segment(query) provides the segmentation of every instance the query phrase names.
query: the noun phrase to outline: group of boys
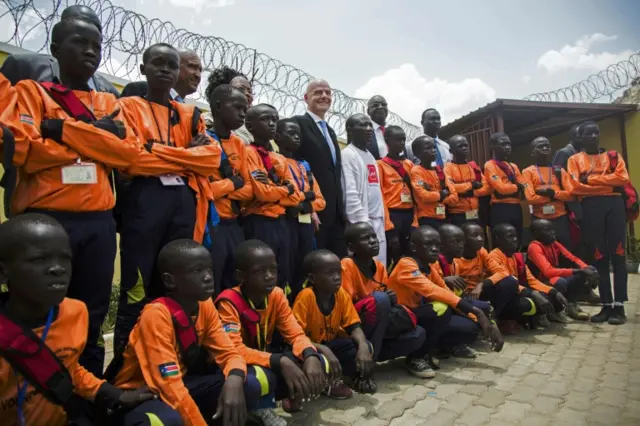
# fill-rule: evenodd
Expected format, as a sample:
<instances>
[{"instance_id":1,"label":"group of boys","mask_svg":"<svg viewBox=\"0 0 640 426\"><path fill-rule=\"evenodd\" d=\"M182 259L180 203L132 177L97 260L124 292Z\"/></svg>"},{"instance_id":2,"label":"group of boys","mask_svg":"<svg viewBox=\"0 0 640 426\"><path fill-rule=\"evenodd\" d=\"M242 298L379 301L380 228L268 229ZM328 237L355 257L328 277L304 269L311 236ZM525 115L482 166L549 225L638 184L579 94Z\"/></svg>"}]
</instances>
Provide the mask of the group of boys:
<instances>
[{"instance_id":1,"label":"group of boys","mask_svg":"<svg viewBox=\"0 0 640 426\"><path fill-rule=\"evenodd\" d=\"M307 163L294 157L300 145L300 126L291 119L280 120L276 108L265 104L250 106L245 93L226 84L214 88L208 99L214 123L208 131L197 109L171 97L180 72L181 54L169 44L156 44L144 51L141 71L147 80L147 95L121 98L88 87L101 59L101 29L94 16L68 16L53 27L50 50L60 66L60 80L50 84L26 80L13 86L0 74L3 164L16 171L15 188L8 186L12 219L0 226L0 281L9 287L0 303L0 364L2 417L24 424L95 424L101 421L127 425L244 424L247 414L266 425L287 424L272 410L277 399L289 413L300 410L304 401L324 393L335 399L348 398L353 391L375 393L374 364L404 356L409 373L428 379L446 356L476 357L470 346L482 332L497 352L504 346L500 330L511 333L521 326L544 326L549 318L564 322L563 309L576 319L589 319L576 305L582 294L598 284L604 307L592 320L623 323L627 272L619 264L624 252L624 208L619 188L629 181L623 160L598 151L599 128L587 122L578 129L586 150L569 158L568 172L549 166L550 141L537 137L531 144L536 163L522 172L508 160L512 144L505 133L491 135L493 158L482 171L469 158L469 143L460 135L449 139L453 161L440 168L434 139L424 135L411 143L419 165L403 159L406 136L400 127L385 128L388 155L377 162L365 148L373 133L367 116L352 115L345 123L349 146L343 156L343 182L349 225L344 233L351 255L341 260L329 251L313 249L312 213L323 210L325 202ZM116 247L114 179L117 185L122 278L114 341L115 357L104 374L101 326L108 308ZM589 266L566 249L567 211L563 205L579 196L587 206L583 223L602 231L588 240L594 247L594 266ZM527 262L519 251L522 232L522 195L533 206L532 242ZM486 252L478 199L491 195L492 252ZM247 147L232 132L244 124L255 140ZM611 292L608 270L610 261L614 265L615 303ZM392 268L387 272L387 241ZM280 154L272 150L271 139L278 144Z\"/></svg>"}]
</instances>

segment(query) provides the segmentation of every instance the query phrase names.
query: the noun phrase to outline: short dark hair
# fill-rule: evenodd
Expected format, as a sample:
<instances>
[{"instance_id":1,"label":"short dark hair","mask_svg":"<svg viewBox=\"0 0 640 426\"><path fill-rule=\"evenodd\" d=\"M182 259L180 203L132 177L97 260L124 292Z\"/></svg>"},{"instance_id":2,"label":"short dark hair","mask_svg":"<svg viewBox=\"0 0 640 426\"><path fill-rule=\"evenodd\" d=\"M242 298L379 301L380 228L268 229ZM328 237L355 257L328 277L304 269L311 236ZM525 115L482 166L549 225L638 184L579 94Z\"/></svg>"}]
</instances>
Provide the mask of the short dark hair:
<instances>
[{"instance_id":1,"label":"short dark hair","mask_svg":"<svg viewBox=\"0 0 640 426\"><path fill-rule=\"evenodd\" d=\"M257 251L264 250L272 250L269 245L260 240L252 239L243 242L237 246L234 252L236 270L237 269L241 271L246 271L249 267L253 261L252 254Z\"/></svg>"},{"instance_id":2,"label":"short dark hair","mask_svg":"<svg viewBox=\"0 0 640 426\"><path fill-rule=\"evenodd\" d=\"M580 136L578 137L583 136L585 128L589 126L594 126L599 127L598 123L594 121L590 120L588 120L579 124L577 131L577 135Z\"/></svg>"},{"instance_id":3,"label":"short dark hair","mask_svg":"<svg viewBox=\"0 0 640 426\"><path fill-rule=\"evenodd\" d=\"M276 127L276 133L280 133L284 127L288 124L294 124L298 126L299 127L298 123L295 119L291 118L283 118L278 120Z\"/></svg>"},{"instance_id":4,"label":"short dark hair","mask_svg":"<svg viewBox=\"0 0 640 426\"><path fill-rule=\"evenodd\" d=\"M403 128L399 126L395 125L391 125L385 128L385 136L390 133L399 132L405 133L405 137L406 135L406 134Z\"/></svg>"},{"instance_id":5,"label":"short dark hair","mask_svg":"<svg viewBox=\"0 0 640 426\"><path fill-rule=\"evenodd\" d=\"M324 249L318 249L320 250L315 250L306 255L303 262L303 269L305 276L315 271L319 262L325 257L330 256L337 256L332 251Z\"/></svg>"},{"instance_id":6,"label":"short dark hair","mask_svg":"<svg viewBox=\"0 0 640 426\"><path fill-rule=\"evenodd\" d=\"M76 24L81 23L87 23L95 26L100 32L100 27L96 26L94 22L90 20L83 16L76 15L74 16L70 16L63 19L54 25L51 32L51 44L59 45L63 43L73 29Z\"/></svg>"},{"instance_id":7,"label":"short dark hair","mask_svg":"<svg viewBox=\"0 0 640 426\"><path fill-rule=\"evenodd\" d=\"M64 20L78 18L89 22L93 24L102 32L102 24L100 20L95 11L87 6L81 5L72 5L64 9L61 14L61 20Z\"/></svg>"},{"instance_id":8,"label":"short dark hair","mask_svg":"<svg viewBox=\"0 0 640 426\"><path fill-rule=\"evenodd\" d=\"M433 111L438 112L435 108L429 108L424 110L421 116L421 123L424 119L426 114L429 112Z\"/></svg>"},{"instance_id":9,"label":"short dark hair","mask_svg":"<svg viewBox=\"0 0 640 426\"><path fill-rule=\"evenodd\" d=\"M208 99L212 114L214 110L213 105L217 102L221 102L229 98L234 91L236 91L244 97L242 91L227 84L223 84L216 87L213 91L209 92L210 97Z\"/></svg>"},{"instance_id":10,"label":"short dark hair","mask_svg":"<svg viewBox=\"0 0 640 426\"><path fill-rule=\"evenodd\" d=\"M492 228L492 234L494 238L502 237L510 228L515 228L514 226L508 223L500 223Z\"/></svg>"},{"instance_id":11,"label":"short dark hair","mask_svg":"<svg viewBox=\"0 0 640 426\"><path fill-rule=\"evenodd\" d=\"M245 118L245 121L249 121L257 116L259 112L265 108L269 108L274 110L277 114L278 113L277 109L273 106L269 104L263 103L259 103L261 104L254 105L250 107L247 111Z\"/></svg>"},{"instance_id":12,"label":"short dark hair","mask_svg":"<svg viewBox=\"0 0 640 426\"><path fill-rule=\"evenodd\" d=\"M29 232L29 228L35 225L45 225L57 228L66 233L66 232L59 222L54 219L50 216L38 213L26 213L17 216L8 221L0 224L0 260L8 260L23 247L25 236Z\"/></svg>"},{"instance_id":13,"label":"short dark hair","mask_svg":"<svg viewBox=\"0 0 640 426\"><path fill-rule=\"evenodd\" d=\"M179 55L178 51L175 47L170 44L166 43L157 43L148 47L143 53L143 64L146 64L149 59L152 50L156 48L165 47L177 51L175 52Z\"/></svg>"},{"instance_id":14,"label":"short dark hair","mask_svg":"<svg viewBox=\"0 0 640 426\"><path fill-rule=\"evenodd\" d=\"M181 263L181 255L191 250L203 248L202 245L191 239L179 239L170 242L162 248L158 256L158 270L162 273L170 273L174 272L176 267Z\"/></svg>"},{"instance_id":15,"label":"short dark hair","mask_svg":"<svg viewBox=\"0 0 640 426\"><path fill-rule=\"evenodd\" d=\"M501 139L509 136L504 132L496 132L492 134L491 135L489 141L489 145L492 146L496 145L500 140Z\"/></svg>"},{"instance_id":16,"label":"short dark hair","mask_svg":"<svg viewBox=\"0 0 640 426\"><path fill-rule=\"evenodd\" d=\"M370 227L372 226L367 222L356 222L347 226L344 233L345 240L347 244L352 243L357 240L360 235L362 227L366 225Z\"/></svg>"}]
</instances>

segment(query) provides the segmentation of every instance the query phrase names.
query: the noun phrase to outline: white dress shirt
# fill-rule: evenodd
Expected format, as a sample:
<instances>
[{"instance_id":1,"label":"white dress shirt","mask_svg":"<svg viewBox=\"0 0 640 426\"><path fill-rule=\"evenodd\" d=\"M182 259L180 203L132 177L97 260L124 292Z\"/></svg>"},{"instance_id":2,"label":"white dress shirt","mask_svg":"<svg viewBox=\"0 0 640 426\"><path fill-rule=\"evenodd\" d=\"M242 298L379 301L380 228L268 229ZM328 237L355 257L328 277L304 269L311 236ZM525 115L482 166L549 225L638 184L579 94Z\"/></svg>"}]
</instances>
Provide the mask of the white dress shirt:
<instances>
[{"instance_id":1,"label":"white dress shirt","mask_svg":"<svg viewBox=\"0 0 640 426\"><path fill-rule=\"evenodd\" d=\"M434 139L438 150L440 154L443 161L443 166L447 163L452 161L452 155L450 152L450 147L448 143L436 137ZM413 141L407 141L405 146L407 158L416 164L420 163L419 159L413 155L412 148L411 146ZM435 160L432 164L432 167L436 165Z\"/></svg>"},{"instance_id":2,"label":"white dress shirt","mask_svg":"<svg viewBox=\"0 0 640 426\"><path fill-rule=\"evenodd\" d=\"M377 143L379 154L381 159L387 156L388 152L388 148L384 138L384 134L379 124L373 121L372 120L373 130L374 128L374 133Z\"/></svg>"},{"instance_id":3,"label":"white dress shirt","mask_svg":"<svg viewBox=\"0 0 640 426\"><path fill-rule=\"evenodd\" d=\"M307 114L314 120L318 128L323 135L329 147L335 164L336 158L336 154L337 155L335 151L336 149L328 130L328 124L326 120L320 117L307 109ZM325 132L321 123L324 121L327 126L327 132Z\"/></svg>"},{"instance_id":4,"label":"white dress shirt","mask_svg":"<svg viewBox=\"0 0 640 426\"><path fill-rule=\"evenodd\" d=\"M360 222L371 223L372 219L384 218L384 205L376 160L370 152L358 148L350 144L342 150L342 184L347 218L351 223Z\"/></svg>"}]
</instances>

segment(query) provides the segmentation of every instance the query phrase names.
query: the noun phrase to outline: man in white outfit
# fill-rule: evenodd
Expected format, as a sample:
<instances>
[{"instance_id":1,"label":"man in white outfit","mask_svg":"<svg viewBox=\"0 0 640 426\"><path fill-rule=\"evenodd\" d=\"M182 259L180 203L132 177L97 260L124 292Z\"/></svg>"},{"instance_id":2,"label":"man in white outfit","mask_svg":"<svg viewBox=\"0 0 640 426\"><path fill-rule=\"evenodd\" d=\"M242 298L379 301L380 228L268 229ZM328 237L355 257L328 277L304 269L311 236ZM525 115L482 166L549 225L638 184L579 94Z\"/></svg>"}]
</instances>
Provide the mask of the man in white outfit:
<instances>
[{"instance_id":1,"label":"man in white outfit","mask_svg":"<svg viewBox=\"0 0 640 426\"><path fill-rule=\"evenodd\" d=\"M377 259L387 266L387 254L385 228L385 208L380 185L380 179L375 158L367 149L367 145L373 138L373 128L370 118L363 114L356 114L346 119L346 130L348 142L348 146L342 150L342 185L347 219L350 223L363 222L369 223L375 231L379 240L380 248Z\"/></svg>"}]
</instances>

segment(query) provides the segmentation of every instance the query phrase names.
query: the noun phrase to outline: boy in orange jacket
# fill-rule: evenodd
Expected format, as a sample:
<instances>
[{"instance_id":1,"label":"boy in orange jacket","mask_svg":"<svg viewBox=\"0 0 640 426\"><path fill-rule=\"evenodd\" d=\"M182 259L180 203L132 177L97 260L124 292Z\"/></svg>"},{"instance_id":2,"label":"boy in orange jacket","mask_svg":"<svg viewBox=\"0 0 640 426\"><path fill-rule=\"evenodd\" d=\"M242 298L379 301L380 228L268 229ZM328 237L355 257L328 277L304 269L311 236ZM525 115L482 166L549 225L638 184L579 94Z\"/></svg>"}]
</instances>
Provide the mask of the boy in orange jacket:
<instances>
[{"instance_id":1,"label":"boy in orange jacket","mask_svg":"<svg viewBox=\"0 0 640 426\"><path fill-rule=\"evenodd\" d=\"M572 195L580 197L583 214L581 225L583 230L582 236L591 251L593 258L593 264L598 270L600 277L599 293L603 306L602 311L591 318L592 322L608 322L613 325L625 324L626 320L624 302L628 300L627 290L628 278L625 249L626 237L626 210L624 197L625 187L629 182L629 176L624 160L620 154L615 151L607 151L599 148L600 134L599 126L594 122L587 122L580 125L577 136L583 141L584 151L570 157L567 168L572 180ZM609 272L610 264L613 268L615 299L611 287L611 281Z\"/></svg>"},{"instance_id":2,"label":"boy in orange jacket","mask_svg":"<svg viewBox=\"0 0 640 426\"><path fill-rule=\"evenodd\" d=\"M493 159L485 162L484 177L492 189L490 216L490 224L492 228L503 223L507 223L515 227L518 239L521 240L523 229L523 217L520 202L522 193L525 188L525 183L517 165L508 161L512 150L511 141L508 135L502 132L491 134L490 141L490 148L493 154Z\"/></svg>"},{"instance_id":3,"label":"boy in orange jacket","mask_svg":"<svg viewBox=\"0 0 640 426\"><path fill-rule=\"evenodd\" d=\"M420 161L420 165L414 165L411 171L411 178L417 211L417 215L420 226L428 225L436 229L447 221L447 208L456 205L458 201L458 195L451 180L440 166L432 166L436 158L436 152L437 148L433 139L428 136L420 136L413 141L412 146L413 153Z\"/></svg>"},{"instance_id":4,"label":"boy in orange jacket","mask_svg":"<svg viewBox=\"0 0 640 426\"><path fill-rule=\"evenodd\" d=\"M165 424L171 424L177 417L185 424L200 426L211 424L212 419L221 419L225 425L244 426L247 415L247 405L254 407L265 397L272 401L274 396L263 390L254 367L249 367L234 345L223 327L211 297L214 292L212 262L208 250L193 240L181 239L170 242L161 250L158 261L159 270L166 289L166 296L155 300L145 306L136 325L132 331L123 356L115 358L110 370L115 376L114 383L120 390L146 386L160 398L123 414L118 424L129 426L146 424L147 413L152 412Z\"/></svg>"},{"instance_id":5,"label":"boy in orange jacket","mask_svg":"<svg viewBox=\"0 0 640 426\"><path fill-rule=\"evenodd\" d=\"M155 398L146 388L124 392L97 378L78 363L86 343L89 318L87 308L82 302L65 297L71 281L72 257L69 239L63 227L48 215L26 213L0 225L0 282L6 282L9 290L0 297L0 391L0 414L3 425L58 426L96 424L90 405L101 411L133 408L138 404Z\"/></svg>"}]
</instances>

